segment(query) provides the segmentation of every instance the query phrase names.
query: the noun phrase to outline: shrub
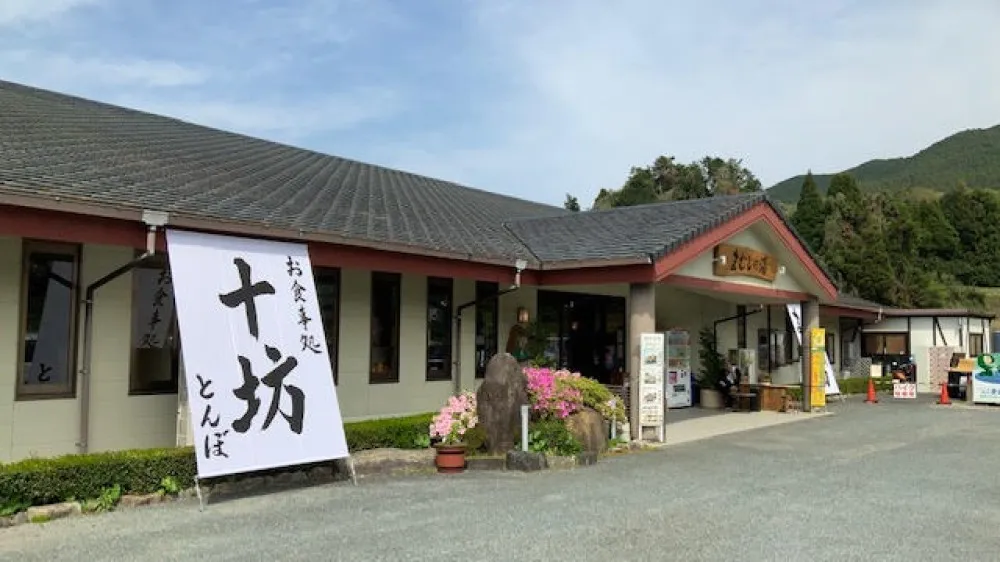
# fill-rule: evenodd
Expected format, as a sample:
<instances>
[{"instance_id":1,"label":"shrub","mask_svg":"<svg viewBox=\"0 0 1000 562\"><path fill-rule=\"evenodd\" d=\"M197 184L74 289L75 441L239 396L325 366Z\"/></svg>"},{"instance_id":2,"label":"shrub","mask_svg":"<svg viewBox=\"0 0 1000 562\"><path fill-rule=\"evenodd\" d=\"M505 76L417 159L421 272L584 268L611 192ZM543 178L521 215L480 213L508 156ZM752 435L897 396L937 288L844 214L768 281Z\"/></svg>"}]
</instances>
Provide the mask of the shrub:
<instances>
[{"instance_id":1,"label":"shrub","mask_svg":"<svg viewBox=\"0 0 1000 562\"><path fill-rule=\"evenodd\" d=\"M174 494L193 485L197 470L193 447L132 450L73 455L50 458L34 458L8 464L0 464L0 516L10 515L31 506L68 501L84 501L92 510L110 509L121 494L145 494L159 492ZM433 414L428 414L345 423L345 432L348 448L353 451L385 447L410 449L429 446L428 428Z\"/></svg>"},{"instance_id":2,"label":"shrub","mask_svg":"<svg viewBox=\"0 0 1000 562\"><path fill-rule=\"evenodd\" d=\"M837 379L838 386L842 395L867 394L868 381L868 377L850 377L852 378ZM891 377L873 377L872 379L876 392L891 392L892 388L892 381Z\"/></svg>"},{"instance_id":3,"label":"shrub","mask_svg":"<svg viewBox=\"0 0 1000 562\"><path fill-rule=\"evenodd\" d=\"M432 439L438 439L445 444L452 444L463 443L464 436L469 429L475 428L478 423L476 395L471 392L467 391L455 396L451 396L447 403L433 419L429 427L429 434Z\"/></svg>"},{"instance_id":4,"label":"shrub","mask_svg":"<svg viewBox=\"0 0 1000 562\"><path fill-rule=\"evenodd\" d=\"M579 373L571 373L565 370L553 371L547 368L530 367L523 370L527 380L527 389L532 407L542 419L564 419L578 409L583 403L582 393L566 383L566 379L580 377Z\"/></svg>"},{"instance_id":5,"label":"shrub","mask_svg":"<svg viewBox=\"0 0 1000 562\"><path fill-rule=\"evenodd\" d=\"M351 451L358 451L379 448L392 448L409 449L426 447L428 439L428 429L435 414L429 413L410 416L369 420L345 424L345 433L348 446Z\"/></svg>"},{"instance_id":6,"label":"shrub","mask_svg":"<svg viewBox=\"0 0 1000 562\"><path fill-rule=\"evenodd\" d=\"M625 414L623 401L602 384L591 378L580 376L572 376L563 379L563 383L569 387L579 391L582 397L582 404L597 411L606 419L616 421L624 421Z\"/></svg>"},{"instance_id":7,"label":"shrub","mask_svg":"<svg viewBox=\"0 0 1000 562\"><path fill-rule=\"evenodd\" d=\"M196 466L193 447L167 449L132 450L79 455L69 455L45 459L29 459L0 466L0 496L3 500L0 510L15 511L31 505L41 505L63 501L97 499L107 495L107 490L116 489L121 493L146 494L158 491L164 478L170 477L184 487L192 486L196 475Z\"/></svg>"},{"instance_id":8,"label":"shrub","mask_svg":"<svg viewBox=\"0 0 1000 562\"><path fill-rule=\"evenodd\" d=\"M555 455L566 456L579 454L582 450L582 445L568 429L562 420L541 420L530 424L529 429L529 447L531 451Z\"/></svg>"}]
</instances>

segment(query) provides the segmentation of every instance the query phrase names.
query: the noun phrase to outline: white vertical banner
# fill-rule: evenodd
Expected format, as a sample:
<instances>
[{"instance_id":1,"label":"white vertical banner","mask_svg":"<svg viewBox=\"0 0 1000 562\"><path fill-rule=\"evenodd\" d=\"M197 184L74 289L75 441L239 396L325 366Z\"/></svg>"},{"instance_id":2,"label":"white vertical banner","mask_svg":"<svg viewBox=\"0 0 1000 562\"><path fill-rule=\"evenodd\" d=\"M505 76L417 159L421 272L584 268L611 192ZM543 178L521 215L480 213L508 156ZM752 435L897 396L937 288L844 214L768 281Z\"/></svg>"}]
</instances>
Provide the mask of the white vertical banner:
<instances>
[{"instance_id":1,"label":"white vertical banner","mask_svg":"<svg viewBox=\"0 0 1000 562\"><path fill-rule=\"evenodd\" d=\"M788 303L786 305L788 314L791 320L800 348L803 348L802 313L800 303ZM824 354L825 374L825 395L836 395L840 394L839 385L836 380L834 371L828 355Z\"/></svg>"},{"instance_id":2,"label":"white vertical banner","mask_svg":"<svg viewBox=\"0 0 1000 562\"><path fill-rule=\"evenodd\" d=\"M204 478L344 458L349 456L306 245L167 230L168 252L177 313L189 408L194 435L199 477Z\"/></svg>"}]
</instances>

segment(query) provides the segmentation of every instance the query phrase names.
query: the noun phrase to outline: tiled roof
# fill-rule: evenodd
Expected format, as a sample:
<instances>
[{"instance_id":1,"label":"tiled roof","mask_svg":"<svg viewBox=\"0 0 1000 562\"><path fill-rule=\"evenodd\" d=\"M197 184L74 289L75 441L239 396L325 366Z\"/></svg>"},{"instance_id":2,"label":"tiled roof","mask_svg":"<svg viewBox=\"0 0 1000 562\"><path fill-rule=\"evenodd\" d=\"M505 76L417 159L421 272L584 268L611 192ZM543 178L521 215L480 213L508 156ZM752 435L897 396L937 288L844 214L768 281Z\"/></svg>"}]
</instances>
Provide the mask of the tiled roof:
<instances>
[{"instance_id":1,"label":"tiled roof","mask_svg":"<svg viewBox=\"0 0 1000 562\"><path fill-rule=\"evenodd\" d=\"M0 193L55 197L124 208L161 210L200 218L244 221L417 248L480 258L532 258L529 252L503 225L505 220L568 214L563 208L512 198L451 183L187 123L177 120L6 82L0 80Z\"/></svg>"},{"instance_id":2,"label":"tiled roof","mask_svg":"<svg viewBox=\"0 0 1000 562\"><path fill-rule=\"evenodd\" d=\"M578 213L541 220L524 220L510 221L507 226L527 246L541 262L586 260L655 259L669 252L677 246L741 214L765 199L763 193L756 193L691 200L667 202Z\"/></svg>"},{"instance_id":3,"label":"tiled roof","mask_svg":"<svg viewBox=\"0 0 1000 562\"><path fill-rule=\"evenodd\" d=\"M729 196L575 213L556 207L499 195L443 181L205 127L173 119L8 82L0 81L0 193L51 198L126 209L163 211L200 219L235 221L410 248L416 253L433 251L479 261L523 258L531 262L611 261L656 259L687 241L767 200L763 193Z\"/></svg>"}]
</instances>

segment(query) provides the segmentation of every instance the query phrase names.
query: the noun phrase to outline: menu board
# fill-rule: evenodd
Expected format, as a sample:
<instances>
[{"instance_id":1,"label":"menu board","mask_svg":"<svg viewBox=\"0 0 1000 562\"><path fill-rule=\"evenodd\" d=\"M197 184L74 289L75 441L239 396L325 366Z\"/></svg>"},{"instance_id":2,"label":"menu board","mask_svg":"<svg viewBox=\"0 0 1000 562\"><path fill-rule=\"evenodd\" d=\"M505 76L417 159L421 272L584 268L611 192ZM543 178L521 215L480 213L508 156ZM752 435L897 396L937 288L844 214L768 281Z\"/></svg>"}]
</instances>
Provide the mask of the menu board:
<instances>
[{"instance_id":1,"label":"menu board","mask_svg":"<svg viewBox=\"0 0 1000 562\"><path fill-rule=\"evenodd\" d=\"M640 428L651 427L656 427L659 441L664 441L664 412L665 404L664 389L664 359L665 339L663 333L642 333L640 341L640 355L641 359L639 399L640 409Z\"/></svg>"}]
</instances>

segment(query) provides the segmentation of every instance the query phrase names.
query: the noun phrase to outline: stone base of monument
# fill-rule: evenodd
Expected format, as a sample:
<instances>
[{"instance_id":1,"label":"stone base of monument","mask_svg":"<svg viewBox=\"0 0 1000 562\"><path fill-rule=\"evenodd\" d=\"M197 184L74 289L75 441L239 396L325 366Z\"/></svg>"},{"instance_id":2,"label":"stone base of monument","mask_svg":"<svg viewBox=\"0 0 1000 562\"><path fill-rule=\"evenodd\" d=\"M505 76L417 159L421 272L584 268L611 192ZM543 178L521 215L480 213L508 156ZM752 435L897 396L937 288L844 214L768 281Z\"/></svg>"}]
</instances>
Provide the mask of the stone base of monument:
<instances>
[{"instance_id":1,"label":"stone base of monument","mask_svg":"<svg viewBox=\"0 0 1000 562\"><path fill-rule=\"evenodd\" d=\"M520 451L509 451L506 456L506 468L509 470L517 470L527 472L543 470L548 469L546 455L539 453Z\"/></svg>"},{"instance_id":2,"label":"stone base of monument","mask_svg":"<svg viewBox=\"0 0 1000 562\"><path fill-rule=\"evenodd\" d=\"M596 464L598 456L595 452L584 452L577 455L564 456L552 455L546 455L546 461L549 469L563 470Z\"/></svg>"},{"instance_id":3,"label":"stone base of monument","mask_svg":"<svg viewBox=\"0 0 1000 562\"><path fill-rule=\"evenodd\" d=\"M507 462L505 457L499 456L495 457L467 457L467 470L503 470L507 468Z\"/></svg>"}]
</instances>

